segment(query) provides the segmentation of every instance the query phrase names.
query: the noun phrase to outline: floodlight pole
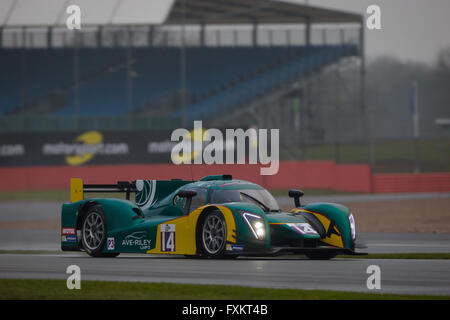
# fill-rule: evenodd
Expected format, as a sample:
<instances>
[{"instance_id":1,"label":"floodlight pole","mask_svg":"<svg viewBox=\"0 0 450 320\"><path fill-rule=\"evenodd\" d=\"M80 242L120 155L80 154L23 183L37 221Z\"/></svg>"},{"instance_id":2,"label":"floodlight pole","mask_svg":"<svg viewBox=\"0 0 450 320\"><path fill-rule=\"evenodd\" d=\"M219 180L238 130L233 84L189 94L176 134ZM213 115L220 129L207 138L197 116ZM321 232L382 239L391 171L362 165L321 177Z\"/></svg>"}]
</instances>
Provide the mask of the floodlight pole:
<instances>
[{"instance_id":1,"label":"floodlight pole","mask_svg":"<svg viewBox=\"0 0 450 320\"><path fill-rule=\"evenodd\" d=\"M52 27L47 27L46 38L46 46L49 50L52 46Z\"/></svg>"},{"instance_id":2,"label":"floodlight pole","mask_svg":"<svg viewBox=\"0 0 450 320\"><path fill-rule=\"evenodd\" d=\"M205 46L205 23L203 20L200 25L200 46L203 47Z\"/></svg>"},{"instance_id":3,"label":"floodlight pole","mask_svg":"<svg viewBox=\"0 0 450 320\"><path fill-rule=\"evenodd\" d=\"M132 122L133 100L133 85L132 80L133 82L132 65L132 45L131 40L132 34L130 29L128 27L128 41L126 51L126 61L127 83L127 100L128 122L128 126L130 130L132 127Z\"/></svg>"},{"instance_id":4,"label":"floodlight pole","mask_svg":"<svg viewBox=\"0 0 450 320\"><path fill-rule=\"evenodd\" d=\"M74 61L73 65L74 83L74 109L76 126L76 130L80 130L80 115L79 92L79 31L75 30L74 37L74 52L73 57Z\"/></svg>"},{"instance_id":5,"label":"floodlight pole","mask_svg":"<svg viewBox=\"0 0 450 320\"><path fill-rule=\"evenodd\" d=\"M306 25L305 32L305 41L306 47L308 47L310 46L311 38L311 22L310 17L307 17L306 20L305 27Z\"/></svg>"},{"instance_id":6,"label":"floodlight pole","mask_svg":"<svg viewBox=\"0 0 450 320\"><path fill-rule=\"evenodd\" d=\"M148 35L148 46L151 47L153 46L154 32L154 26L149 26Z\"/></svg>"},{"instance_id":7,"label":"floodlight pole","mask_svg":"<svg viewBox=\"0 0 450 320\"><path fill-rule=\"evenodd\" d=\"M414 149L415 173L420 173L420 160L419 143L420 139L419 120L419 115L418 92L418 83L416 79L412 85L412 95L411 100L413 112L412 114L413 126Z\"/></svg>"},{"instance_id":8,"label":"floodlight pole","mask_svg":"<svg viewBox=\"0 0 450 320\"><path fill-rule=\"evenodd\" d=\"M180 69L181 99L181 108L183 116L182 121L184 126L187 127L187 116L186 111L187 113L186 96L186 64L185 31L185 0L181 0L182 10L181 36Z\"/></svg>"},{"instance_id":9,"label":"floodlight pole","mask_svg":"<svg viewBox=\"0 0 450 320\"><path fill-rule=\"evenodd\" d=\"M365 38L364 33L365 27L364 20L362 20L360 26L360 42L359 49L361 65L360 68L360 81L361 79L360 88L360 98L362 121L363 126L362 130L365 131L365 135L367 140L368 156L370 165L372 171L375 165L374 148L374 143L372 135L370 123L365 98L365 85L366 70L365 61Z\"/></svg>"},{"instance_id":10,"label":"floodlight pole","mask_svg":"<svg viewBox=\"0 0 450 320\"><path fill-rule=\"evenodd\" d=\"M103 38L102 33L103 35L103 26L98 26L97 31L96 37L97 45L98 48L101 48L103 43L102 38Z\"/></svg>"},{"instance_id":11,"label":"floodlight pole","mask_svg":"<svg viewBox=\"0 0 450 320\"><path fill-rule=\"evenodd\" d=\"M258 30L258 20L256 19L253 20L252 37L252 46L255 47L257 46Z\"/></svg>"}]
</instances>

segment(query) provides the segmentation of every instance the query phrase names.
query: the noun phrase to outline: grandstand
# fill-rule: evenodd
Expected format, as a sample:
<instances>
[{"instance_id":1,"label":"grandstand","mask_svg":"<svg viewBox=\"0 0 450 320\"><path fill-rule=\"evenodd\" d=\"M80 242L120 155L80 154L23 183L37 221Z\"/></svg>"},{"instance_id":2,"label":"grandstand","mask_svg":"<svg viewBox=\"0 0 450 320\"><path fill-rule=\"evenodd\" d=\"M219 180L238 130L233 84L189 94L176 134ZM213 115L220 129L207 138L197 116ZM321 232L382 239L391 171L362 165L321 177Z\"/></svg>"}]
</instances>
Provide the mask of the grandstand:
<instances>
[{"instance_id":1,"label":"grandstand","mask_svg":"<svg viewBox=\"0 0 450 320\"><path fill-rule=\"evenodd\" d=\"M313 78L327 70L339 71L343 60L355 70L355 78L363 74L364 65L362 16L355 14L278 1L262 0L225 0L133 1L134 7L125 9L126 0L114 1L100 9L88 1L78 1L86 19L81 31L64 29L66 15L63 6L47 11L43 0L33 11L33 16L25 9L27 2L23 0L10 0L1 4L4 14L0 16L0 84L1 92L0 119L2 131L50 131L90 129L119 130L148 129L192 124L193 120L202 120L212 124L220 124L225 115L241 125L256 125L270 127L276 124L254 116L256 109L266 115L280 114L273 101L279 109L289 96L292 103L300 98L303 112L310 115L301 126L313 125L320 122L322 127L328 127L324 119L313 121L311 117L313 108ZM347 98L353 103L348 111L359 117L364 102L358 90L355 97ZM284 122L288 123L292 116L286 113Z\"/></svg>"}]
</instances>

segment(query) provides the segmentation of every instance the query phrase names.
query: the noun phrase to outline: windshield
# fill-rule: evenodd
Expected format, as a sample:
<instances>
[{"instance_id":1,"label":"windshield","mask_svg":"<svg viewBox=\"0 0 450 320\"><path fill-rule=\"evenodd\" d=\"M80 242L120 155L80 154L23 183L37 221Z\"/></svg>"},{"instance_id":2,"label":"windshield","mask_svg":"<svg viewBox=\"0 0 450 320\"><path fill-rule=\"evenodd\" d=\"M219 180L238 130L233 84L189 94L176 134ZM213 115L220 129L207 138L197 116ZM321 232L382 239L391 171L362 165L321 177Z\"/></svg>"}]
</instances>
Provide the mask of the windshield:
<instances>
[{"instance_id":1,"label":"windshield","mask_svg":"<svg viewBox=\"0 0 450 320\"><path fill-rule=\"evenodd\" d=\"M263 189L230 189L226 190L220 189L222 190L213 190L211 194L210 201L212 203L242 202L246 202L255 204L262 208L263 211L268 212L276 212L280 211L278 204L275 199L267 190Z\"/></svg>"}]
</instances>

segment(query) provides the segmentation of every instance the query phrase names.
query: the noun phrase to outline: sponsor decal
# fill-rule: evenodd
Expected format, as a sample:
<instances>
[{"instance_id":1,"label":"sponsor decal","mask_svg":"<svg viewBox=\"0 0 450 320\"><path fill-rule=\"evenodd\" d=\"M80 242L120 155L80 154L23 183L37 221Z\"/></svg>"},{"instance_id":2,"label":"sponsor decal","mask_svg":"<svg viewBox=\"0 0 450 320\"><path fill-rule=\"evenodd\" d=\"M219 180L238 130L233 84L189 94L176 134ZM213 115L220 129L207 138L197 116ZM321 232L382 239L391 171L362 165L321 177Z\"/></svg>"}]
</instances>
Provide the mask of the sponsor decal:
<instances>
[{"instance_id":1,"label":"sponsor decal","mask_svg":"<svg viewBox=\"0 0 450 320\"><path fill-rule=\"evenodd\" d=\"M161 251L164 252L174 252L175 250L175 224L161 224L160 231L161 229Z\"/></svg>"},{"instance_id":2,"label":"sponsor decal","mask_svg":"<svg viewBox=\"0 0 450 320\"><path fill-rule=\"evenodd\" d=\"M64 234L61 238L61 241L64 242L66 241L66 237Z\"/></svg>"},{"instance_id":3,"label":"sponsor decal","mask_svg":"<svg viewBox=\"0 0 450 320\"><path fill-rule=\"evenodd\" d=\"M136 187L137 191L136 196L136 204L143 210L148 208L156 201L155 197L156 187L156 180L137 180L136 183Z\"/></svg>"},{"instance_id":4,"label":"sponsor decal","mask_svg":"<svg viewBox=\"0 0 450 320\"><path fill-rule=\"evenodd\" d=\"M122 246L138 246L140 250L150 250L151 240L146 239L147 235L147 231L138 231L130 234L125 237L122 242Z\"/></svg>"},{"instance_id":5,"label":"sponsor decal","mask_svg":"<svg viewBox=\"0 0 450 320\"><path fill-rule=\"evenodd\" d=\"M307 223L288 223L287 225L289 226L295 231L300 234L317 235L318 233Z\"/></svg>"},{"instance_id":6,"label":"sponsor decal","mask_svg":"<svg viewBox=\"0 0 450 320\"><path fill-rule=\"evenodd\" d=\"M242 251L244 250L244 246L242 245L227 244L226 249L228 251Z\"/></svg>"},{"instance_id":7,"label":"sponsor decal","mask_svg":"<svg viewBox=\"0 0 450 320\"><path fill-rule=\"evenodd\" d=\"M75 236L67 235L64 237L66 237L65 241L68 242L77 242L77 237Z\"/></svg>"},{"instance_id":8,"label":"sponsor decal","mask_svg":"<svg viewBox=\"0 0 450 320\"><path fill-rule=\"evenodd\" d=\"M75 229L73 228L62 228L62 234L65 235L75 235Z\"/></svg>"},{"instance_id":9,"label":"sponsor decal","mask_svg":"<svg viewBox=\"0 0 450 320\"><path fill-rule=\"evenodd\" d=\"M107 240L107 250L114 250L115 248L115 238L113 237L108 237Z\"/></svg>"}]
</instances>

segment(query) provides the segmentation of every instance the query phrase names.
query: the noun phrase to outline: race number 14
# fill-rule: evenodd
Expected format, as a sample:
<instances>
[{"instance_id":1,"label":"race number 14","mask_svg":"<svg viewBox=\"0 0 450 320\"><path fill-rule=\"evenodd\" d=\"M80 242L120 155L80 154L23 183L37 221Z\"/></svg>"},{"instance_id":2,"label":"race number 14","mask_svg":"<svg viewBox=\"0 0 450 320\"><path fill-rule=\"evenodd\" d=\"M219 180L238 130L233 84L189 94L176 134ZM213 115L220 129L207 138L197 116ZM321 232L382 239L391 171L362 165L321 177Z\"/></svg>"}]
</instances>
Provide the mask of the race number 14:
<instances>
[{"instance_id":1,"label":"race number 14","mask_svg":"<svg viewBox=\"0 0 450 320\"><path fill-rule=\"evenodd\" d=\"M174 252L175 250L175 224L162 224L161 227L161 251L164 252Z\"/></svg>"}]
</instances>

